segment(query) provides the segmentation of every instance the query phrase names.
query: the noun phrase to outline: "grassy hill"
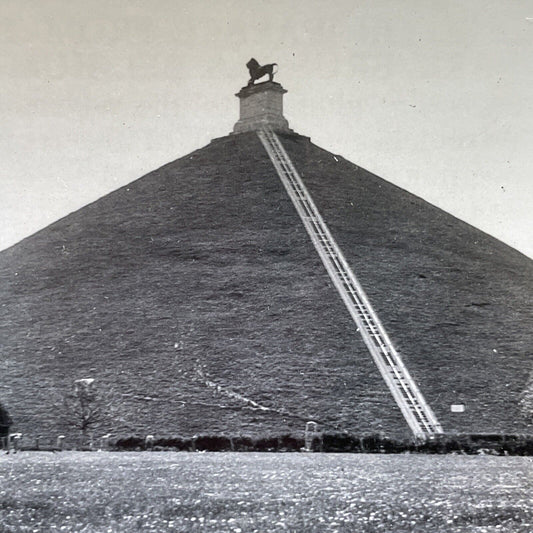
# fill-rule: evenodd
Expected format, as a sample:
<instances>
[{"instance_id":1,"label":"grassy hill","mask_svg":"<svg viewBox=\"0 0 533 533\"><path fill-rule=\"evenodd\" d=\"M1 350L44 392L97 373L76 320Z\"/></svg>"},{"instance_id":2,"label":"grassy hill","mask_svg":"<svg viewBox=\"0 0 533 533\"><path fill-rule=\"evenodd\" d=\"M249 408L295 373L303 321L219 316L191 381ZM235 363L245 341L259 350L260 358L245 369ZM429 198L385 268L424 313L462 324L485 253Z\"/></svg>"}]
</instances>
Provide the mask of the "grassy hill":
<instances>
[{"instance_id":1,"label":"grassy hill","mask_svg":"<svg viewBox=\"0 0 533 533\"><path fill-rule=\"evenodd\" d=\"M115 418L100 428L117 434L279 433L301 427L306 419L319 419L326 427L362 433L380 431L396 436L410 433L327 275L256 134L248 133L217 139L204 148L159 169L64 218L0 254L0 337L1 341L0 396L21 431L30 435L68 432L57 407L75 379L93 377L101 390L114 391ZM447 431L527 431L529 426L519 407L531 364L533 262L514 250L406 192L293 134L282 138L318 206L416 381ZM466 413L450 414L451 403L465 403Z\"/></svg>"}]
</instances>

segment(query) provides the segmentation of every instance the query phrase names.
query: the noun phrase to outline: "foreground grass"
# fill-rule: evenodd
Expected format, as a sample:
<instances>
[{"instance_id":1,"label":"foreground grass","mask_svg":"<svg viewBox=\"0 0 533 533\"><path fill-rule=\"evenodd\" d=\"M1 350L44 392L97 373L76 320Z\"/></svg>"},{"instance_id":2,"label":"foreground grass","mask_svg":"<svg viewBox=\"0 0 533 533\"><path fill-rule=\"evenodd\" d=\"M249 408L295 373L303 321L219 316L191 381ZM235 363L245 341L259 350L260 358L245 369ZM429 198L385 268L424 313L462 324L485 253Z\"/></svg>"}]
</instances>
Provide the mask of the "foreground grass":
<instances>
[{"instance_id":1,"label":"foreground grass","mask_svg":"<svg viewBox=\"0 0 533 533\"><path fill-rule=\"evenodd\" d=\"M282 532L419 532L527 532L533 530L533 510L529 502L533 480L532 461L527 457L316 454L142 453L23 452L16 455L0 455L0 531L145 532Z\"/></svg>"}]
</instances>

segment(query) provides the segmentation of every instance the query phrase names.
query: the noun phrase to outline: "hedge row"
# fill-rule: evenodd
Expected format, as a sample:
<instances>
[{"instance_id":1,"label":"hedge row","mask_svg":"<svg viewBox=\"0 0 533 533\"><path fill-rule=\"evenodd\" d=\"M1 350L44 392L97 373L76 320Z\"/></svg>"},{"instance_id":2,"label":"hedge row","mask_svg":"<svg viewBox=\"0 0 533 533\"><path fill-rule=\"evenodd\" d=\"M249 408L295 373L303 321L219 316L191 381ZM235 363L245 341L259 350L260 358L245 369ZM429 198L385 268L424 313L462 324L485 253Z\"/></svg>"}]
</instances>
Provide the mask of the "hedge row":
<instances>
[{"instance_id":1,"label":"hedge row","mask_svg":"<svg viewBox=\"0 0 533 533\"><path fill-rule=\"evenodd\" d=\"M375 435L360 437L342 434L324 434L322 440L322 451L329 452L376 453L416 453L439 454L455 453L472 454L488 453L496 455L533 455L533 436L518 435L482 434L460 435L440 435L424 442L404 441L395 440Z\"/></svg>"},{"instance_id":2,"label":"hedge row","mask_svg":"<svg viewBox=\"0 0 533 533\"><path fill-rule=\"evenodd\" d=\"M455 453L474 454L487 453L497 455L533 455L533 436L519 435L480 434L464 435L442 435L424 442L415 442L411 440L400 441L377 435L358 436L338 433L325 433L314 438L311 446L311 450L329 453L419 453L438 454ZM207 451L217 452L232 451L280 452L299 451L304 449L305 443L303 438L290 435L275 437L255 438L242 436L232 437L213 435L204 435L191 438L173 437L155 439L147 443L144 437L131 436L119 439L110 446L117 450L144 450Z\"/></svg>"},{"instance_id":3,"label":"hedge row","mask_svg":"<svg viewBox=\"0 0 533 533\"><path fill-rule=\"evenodd\" d=\"M231 451L298 451L304 447L304 440L288 435L277 437L253 438L244 436L234 437L204 435L191 438L173 437L154 439L152 443L147 443L144 438L133 436L119 439L111 446L118 450L144 450L148 449L159 450L171 449L178 451L212 451L216 452Z\"/></svg>"}]
</instances>

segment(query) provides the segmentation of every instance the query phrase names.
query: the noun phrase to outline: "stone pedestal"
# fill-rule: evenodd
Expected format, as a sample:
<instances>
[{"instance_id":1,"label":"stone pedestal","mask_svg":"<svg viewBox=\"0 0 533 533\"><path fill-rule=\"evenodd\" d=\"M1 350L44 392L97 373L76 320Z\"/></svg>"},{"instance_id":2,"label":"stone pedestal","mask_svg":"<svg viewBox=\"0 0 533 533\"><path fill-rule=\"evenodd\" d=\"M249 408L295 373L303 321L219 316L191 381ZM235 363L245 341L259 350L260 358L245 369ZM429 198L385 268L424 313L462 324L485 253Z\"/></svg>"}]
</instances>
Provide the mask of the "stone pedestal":
<instances>
[{"instance_id":1,"label":"stone pedestal","mask_svg":"<svg viewBox=\"0 0 533 533\"><path fill-rule=\"evenodd\" d=\"M233 133L240 133L250 131L255 131L265 126L270 126L276 131L293 132L289 127L288 122L283 116L283 94L287 92L279 83L267 81L242 88L236 95L240 100L240 117L238 121L234 126Z\"/></svg>"}]
</instances>

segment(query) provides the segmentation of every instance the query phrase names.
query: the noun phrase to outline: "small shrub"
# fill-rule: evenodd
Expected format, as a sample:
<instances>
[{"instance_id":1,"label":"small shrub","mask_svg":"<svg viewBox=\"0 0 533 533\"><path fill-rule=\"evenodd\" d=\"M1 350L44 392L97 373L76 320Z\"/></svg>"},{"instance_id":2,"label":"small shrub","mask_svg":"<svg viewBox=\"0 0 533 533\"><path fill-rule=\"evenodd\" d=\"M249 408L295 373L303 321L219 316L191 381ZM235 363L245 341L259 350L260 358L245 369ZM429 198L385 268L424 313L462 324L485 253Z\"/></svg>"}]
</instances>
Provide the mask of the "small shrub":
<instances>
[{"instance_id":1,"label":"small shrub","mask_svg":"<svg viewBox=\"0 0 533 533\"><path fill-rule=\"evenodd\" d=\"M315 452L322 452L323 450L323 446L322 437L320 436L314 436L312 440L310 449Z\"/></svg>"},{"instance_id":2,"label":"small shrub","mask_svg":"<svg viewBox=\"0 0 533 533\"><path fill-rule=\"evenodd\" d=\"M259 438L255 440L254 444L254 448L256 451L267 452L271 452L279 450L280 445L278 437L262 437L264 438Z\"/></svg>"},{"instance_id":3,"label":"small shrub","mask_svg":"<svg viewBox=\"0 0 533 533\"><path fill-rule=\"evenodd\" d=\"M381 437L378 435L369 435L363 436L360 440L360 447L363 452L377 453L381 451Z\"/></svg>"},{"instance_id":4,"label":"small shrub","mask_svg":"<svg viewBox=\"0 0 533 533\"><path fill-rule=\"evenodd\" d=\"M514 435L510 436L506 436L502 444L503 452L512 455L529 456L533 455L533 437L528 437L524 435Z\"/></svg>"},{"instance_id":5,"label":"small shrub","mask_svg":"<svg viewBox=\"0 0 533 533\"><path fill-rule=\"evenodd\" d=\"M186 439L179 437L171 437L169 438L159 438L154 442L154 446L165 448L173 449L177 451L186 451L190 450L191 446L191 439Z\"/></svg>"},{"instance_id":6,"label":"small shrub","mask_svg":"<svg viewBox=\"0 0 533 533\"><path fill-rule=\"evenodd\" d=\"M433 454L442 454L446 453L446 439L438 437L436 438L428 440L419 446L419 451L424 453Z\"/></svg>"},{"instance_id":7,"label":"small shrub","mask_svg":"<svg viewBox=\"0 0 533 533\"><path fill-rule=\"evenodd\" d=\"M297 438L287 434L280 437L280 451L298 451L304 447L305 443L303 438Z\"/></svg>"},{"instance_id":8,"label":"small shrub","mask_svg":"<svg viewBox=\"0 0 533 533\"><path fill-rule=\"evenodd\" d=\"M413 441L401 440L392 440L386 439L391 442L390 447L390 453L407 453L412 451L413 445ZM387 447L387 445L384 446Z\"/></svg>"},{"instance_id":9,"label":"small shrub","mask_svg":"<svg viewBox=\"0 0 533 533\"><path fill-rule=\"evenodd\" d=\"M461 452L464 450L465 446L457 439L447 439L444 443L443 442L444 446L445 453L448 453Z\"/></svg>"},{"instance_id":10,"label":"small shrub","mask_svg":"<svg viewBox=\"0 0 533 533\"><path fill-rule=\"evenodd\" d=\"M529 436L524 442L523 447L524 453L521 455L525 455L532 456L533 454L533 436Z\"/></svg>"},{"instance_id":11,"label":"small shrub","mask_svg":"<svg viewBox=\"0 0 533 533\"><path fill-rule=\"evenodd\" d=\"M252 439L248 437L239 436L232 439L233 443L233 451L254 451L254 443Z\"/></svg>"},{"instance_id":12,"label":"small shrub","mask_svg":"<svg viewBox=\"0 0 533 533\"><path fill-rule=\"evenodd\" d=\"M336 453L360 451L359 439L351 435L345 434L329 434L327 433L322 436L322 447L324 452Z\"/></svg>"},{"instance_id":13,"label":"small shrub","mask_svg":"<svg viewBox=\"0 0 533 533\"><path fill-rule=\"evenodd\" d=\"M132 436L128 436L130 437L122 438L118 439L115 444L115 447L120 450L129 450L144 449L144 439L140 437Z\"/></svg>"},{"instance_id":14,"label":"small shrub","mask_svg":"<svg viewBox=\"0 0 533 533\"><path fill-rule=\"evenodd\" d=\"M224 436L200 436L196 438L195 445L197 451L215 451L213 452L231 451L232 448L230 439Z\"/></svg>"}]
</instances>

